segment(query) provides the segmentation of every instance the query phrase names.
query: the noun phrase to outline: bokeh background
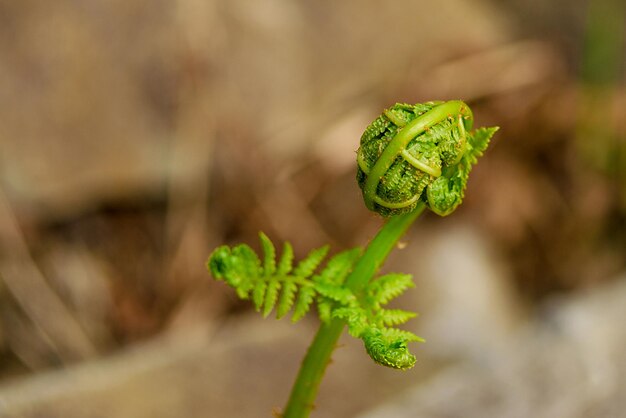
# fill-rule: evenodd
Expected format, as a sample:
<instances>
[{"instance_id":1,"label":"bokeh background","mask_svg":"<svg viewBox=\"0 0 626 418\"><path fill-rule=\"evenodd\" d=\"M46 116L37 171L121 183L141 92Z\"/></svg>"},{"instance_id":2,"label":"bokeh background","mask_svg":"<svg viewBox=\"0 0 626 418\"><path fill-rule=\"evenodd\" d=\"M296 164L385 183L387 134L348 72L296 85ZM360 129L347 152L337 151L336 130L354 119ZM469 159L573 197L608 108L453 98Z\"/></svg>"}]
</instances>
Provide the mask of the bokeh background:
<instances>
[{"instance_id":1,"label":"bokeh background","mask_svg":"<svg viewBox=\"0 0 626 418\"><path fill-rule=\"evenodd\" d=\"M446 220L428 213L410 231L403 250L393 254L384 270L413 272L417 284L398 304L422 314L406 326L428 340L415 348L419 364L410 372L387 370L370 362L358 340L343 339L321 389L314 417L626 417L626 187L626 6L622 0L441 0L437 1L139 0L0 0L0 417L217 417L261 417L282 406L317 322L313 316L296 325L259 317L224 284L212 280L203 266L208 255L220 243L256 242L259 229L278 242L289 239L300 257L311 248L330 243L334 252L368 242L383 220L365 209L355 181L355 152L361 132L383 109L393 103L462 98L472 105L477 124L501 127L484 159L473 172L464 206Z\"/></svg>"}]
</instances>

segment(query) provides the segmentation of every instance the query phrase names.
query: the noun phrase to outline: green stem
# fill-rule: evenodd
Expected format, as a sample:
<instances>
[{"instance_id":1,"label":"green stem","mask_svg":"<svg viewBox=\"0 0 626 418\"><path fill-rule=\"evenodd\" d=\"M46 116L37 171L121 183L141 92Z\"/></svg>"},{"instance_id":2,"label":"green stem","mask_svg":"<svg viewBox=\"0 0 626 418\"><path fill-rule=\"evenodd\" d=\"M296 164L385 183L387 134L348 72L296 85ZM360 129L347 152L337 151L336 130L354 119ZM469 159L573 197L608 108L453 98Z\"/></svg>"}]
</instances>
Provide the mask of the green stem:
<instances>
[{"instance_id":1,"label":"green stem","mask_svg":"<svg viewBox=\"0 0 626 418\"><path fill-rule=\"evenodd\" d=\"M345 323L341 320L335 319L329 323L321 325L303 361L282 418L307 418L314 406L314 402L323 376L338 339L342 333ZM389 219L370 243L346 280L346 286L356 293L363 289L378 271L391 251L410 226L425 209L425 205L421 202L414 210L408 213L395 216Z\"/></svg>"}]
</instances>

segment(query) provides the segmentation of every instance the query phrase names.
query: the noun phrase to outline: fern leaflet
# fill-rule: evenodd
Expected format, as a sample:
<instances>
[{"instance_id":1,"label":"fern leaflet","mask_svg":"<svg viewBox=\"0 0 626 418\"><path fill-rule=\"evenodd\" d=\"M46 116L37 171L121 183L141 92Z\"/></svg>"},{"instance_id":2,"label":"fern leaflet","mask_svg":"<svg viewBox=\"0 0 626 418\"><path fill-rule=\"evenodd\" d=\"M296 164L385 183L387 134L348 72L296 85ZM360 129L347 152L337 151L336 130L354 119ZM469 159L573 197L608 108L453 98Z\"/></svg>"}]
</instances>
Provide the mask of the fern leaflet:
<instances>
[{"instance_id":1,"label":"fern leaflet","mask_svg":"<svg viewBox=\"0 0 626 418\"><path fill-rule=\"evenodd\" d=\"M281 318L293 309L292 321L299 321L310 309L312 304L316 303L320 319L325 323L337 318L346 322L351 335L364 341L366 351L378 363L390 367L405 369L414 365L415 357L408 351L407 342L423 340L412 333L391 327L404 323L417 314L399 309L381 308L413 285L411 276L404 274L387 274L376 279L367 285L361 294L355 294L344 283L362 252L360 248L345 251L333 256L319 273L315 274L328 252L327 246L312 251L293 268L293 249L289 243L284 244L281 257L277 264L275 246L265 234L260 233L260 244L263 254L262 261L251 248L244 244L233 247L223 246L215 250L210 257L207 266L215 278L224 281L235 289L238 295L244 299L251 298L255 308L266 317L275 309L277 318Z\"/></svg>"}]
</instances>

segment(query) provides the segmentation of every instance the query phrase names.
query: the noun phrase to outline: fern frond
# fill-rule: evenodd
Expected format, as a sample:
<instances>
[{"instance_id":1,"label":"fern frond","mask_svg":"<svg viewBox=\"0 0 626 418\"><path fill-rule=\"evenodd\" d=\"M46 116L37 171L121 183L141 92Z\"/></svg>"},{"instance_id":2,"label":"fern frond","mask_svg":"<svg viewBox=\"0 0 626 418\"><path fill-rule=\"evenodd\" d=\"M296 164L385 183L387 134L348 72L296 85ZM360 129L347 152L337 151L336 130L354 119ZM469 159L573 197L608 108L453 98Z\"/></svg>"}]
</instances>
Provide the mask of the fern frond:
<instances>
[{"instance_id":1,"label":"fern frond","mask_svg":"<svg viewBox=\"0 0 626 418\"><path fill-rule=\"evenodd\" d=\"M414 313L398 309L385 309L381 308L413 284L410 274L386 274L368 284L362 293L354 294L344 283L362 252L360 248L345 251L331 257L319 274L315 274L328 252L327 246L312 251L293 269L293 249L289 243L285 243L280 259L277 264L275 246L265 234L260 233L259 238L263 256L261 260L250 247L244 244L233 247L223 246L218 248L211 254L207 266L215 278L224 281L235 289L239 297L246 299L251 298L255 308L266 317L275 309L277 318L283 317L293 308L292 321L296 322L310 310L312 304L316 303L320 320L328 324L334 317L346 322L351 335L364 341L367 353L377 362L386 366L403 369L411 367L416 358L408 351L407 342L422 340L412 333L391 327L405 322L414 317Z\"/></svg>"},{"instance_id":2,"label":"fern frond","mask_svg":"<svg viewBox=\"0 0 626 418\"><path fill-rule=\"evenodd\" d=\"M360 256L362 252L361 248L355 248L350 250L344 251L332 257L328 262L322 271L314 280L318 282L327 282L337 284L342 284L349 273L352 269L353 265Z\"/></svg>"},{"instance_id":3,"label":"fern frond","mask_svg":"<svg viewBox=\"0 0 626 418\"><path fill-rule=\"evenodd\" d=\"M350 335L356 338L360 337L368 327L367 313L364 309L356 307L344 307L333 310L332 315L333 318L338 318L346 321Z\"/></svg>"},{"instance_id":4,"label":"fern frond","mask_svg":"<svg viewBox=\"0 0 626 418\"><path fill-rule=\"evenodd\" d=\"M471 135L471 139L470 143L471 149L468 150L469 162L472 164L476 164L479 157L483 155L484 152L487 148L491 139L495 133L499 130L499 127L491 127L487 128L481 127L483 128L476 129Z\"/></svg>"},{"instance_id":5,"label":"fern frond","mask_svg":"<svg viewBox=\"0 0 626 418\"><path fill-rule=\"evenodd\" d=\"M461 158L459 164L447 167L442 171L442 176L437 178L427 187L426 194L428 203L431 210L441 216L446 216L452 213L463 201L467 184L471 170L487 147L491 138L499 128L493 127L491 128L482 128L478 129L472 133L467 133L468 139L465 148L465 152Z\"/></svg>"},{"instance_id":6,"label":"fern frond","mask_svg":"<svg viewBox=\"0 0 626 418\"><path fill-rule=\"evenodd\" d=\"M397 325L405 323L409 320L417 316L417 314L413 312L408 311L399 309L382 309L377 312L374 321L381 324L385 326L390 326Z\"/></svg>"},{"instance_id":7,"label":"fern frond","mask_svg":"<svg viewBox=\"0 0 626 418\"><path fill-rule=\"evenodd\" d=\"M277 308L277 318L279 319L286 315L294 304L296 291L297 291L297 285L293 279L287 278L283 284L282 293L281 293Z\"/></svg>"},{"instance_id":8,"label":"fern frond","mask_svg":"<svg viewBox=\"0 0 626 418\"><path fill-rule=\"evenodd\" d=\"M294 255L292 246L289 242L285 242L283 248L282 255L278 265L276 274L279 276L283 276L288 274L292 270L292 266Z\"/></svg>"},{"instance_id":9,"label":"fern frond","mask_svg":"<svg viewBox=\"0 0 626 418\"><path fill-rule=\"evenodd\" d=\"M283 317L293 308L292 322L303 318L317 297L322 319L328 321L332 318L332 307L353 303L356 298L350 291L341 285L352 268L354 263L361 253L360 249L344 251L331 258L319 274L312 277L328 253L328 246L313 250L293 269L293 249L289 243L285 242L280 260L276 264L276 252L274 244L263 232L259 236L263 258L262 262L252 249L244 244L233 247L223 246L216 249L210 256L207 266L216 279L224 281L235 289L239 297L243 299L251 298L256 310L262 312L265 318L276 308L277 318Z\"/></svg>"},{"instance_id":10,"label":"fern frond","mask_svg":"<svg viewBox=\"0 0 626 418\"><path fill-rule=\"evenodd\" d=\"M385 305L394 298L402 294L407 288L414 287L411 275L394 273L382 276L368 284L365 291L378 306Z\"/></svg>"},{"instance_id":11,"label":"fern frond","mask_svg":"<svg viewBox=\"0 0 626 418\"><path fill-rule=\"evenodd\" d=\"M348 305L356 301L356 296L347 288L340 285L335 285L330 283L318 282L315 286L317 292L321 295L333 301L337 302L342 305Z\"/></svg>"},{"instance_id":12,"label":"fern frond","mask_svg":"<svg viewBox=\"0 0 626 418\"><path fill-rule=\"evenodd\" d=\"M264 261L263 265L264 275L267 277L274 275L276 271L276 253L275 248L273 244L269 238L262 232L260 232L259 235L261 246L264 256Z\"/></svg>"},{"instance_id":13,"label":"fern frond","mask_svg":"<svg viewBox=\"0 0 626 418\"><path fill-rule=\"evenodd\" d=\"M305 284L300 287L292 318L292 322L297 322L309 311L310 307L314 300L316 294L314 286L311 284Z\"/></svg>"},{"instance_id":14,"label":"fern frond","mask_svg":"<svg viewBox=\"0 0 626 418\"><path fill-rule=\"evenodd\" d=\"M395 334L389 333L387 329L370 328L366 330L362 338L367 352L376 363L389 367L404 370L413 367L416 361L416 357L410 353L407 347L407 340L403 338L397 338Z\"/></svg>"},{"instance_id":15,"label":"fern frond","mask_svg":"<svg viewBox=\"0 0 626 418\"><path fill-rule=\"evenodd\" d=\"M313 250L301 261L293 272L293 276L301 277L305 278L311 276L319 265L323 260L327 254L329 250L329 246L326 246Z\"/></svg>"},{"instance_id":16,"label":"fern frond","mask_svg":"<svg viewBox=\"0 0 626 418\"><path fill-rule=\"evenodd\" d=\"M407 342L424 341L411 332L391 327L406 322L418 314L400 309L386 309L380 308L402 293L407 289L414 286L411 276L406 274L386 274L368 284L365 289L365 307L369 310L368 317L368 323L357 336L363 340L367 352L375 362L385 366L404 370L412 367L416 361L414 356L409 352Z\"/></svg>"},{"instance_id":17,"label":"fern frond","mask_svg":"<svg viewBox=\"0 0 626 418\"><path fill-rule=\"evenodd\" d=\"M231 286L236 289L238 296L243 299L249 298L249 293L255 286L255 278L262 274L262 270L259 258L249 246L243 244L232 248L225 246L218 247L211 255L207 264L207 267L216 279L224 281Z\"/></svg>"},{"instance_id":18,"label":"fern frond","mask_svg":"<svg viewBox=\"0 0 626 418\"><path fill-rule=\"evenodd\" d=\"M392 339L403 340L407 342L425 342L424 339L409 331L403 330L396 328L383 328L382 331L386 337Z\"/></svg>"},{"instance_id":19,"label":"fern frond","mask_svg":"<svg viewBox=\"0 0 626 418\"><path fill-rule=\"evenodd\" d=\"M279 292L281 287L281 283L277 277L272 277L268 283L263 304L263 316L265 317L269 316L275 305L277 301Z\"/></svg>"},{"instance_id":20,"label":"fern frond","mask_svg":"<svg viewBox=\"0 0 626 418\"><path fill-rule=\"evenodd\" d=\"M264 303L267 286L267 282L263 281L258 281L252 292L252 301L257 312L260 312L262 307Z\"/></svg>"}]
</instances>

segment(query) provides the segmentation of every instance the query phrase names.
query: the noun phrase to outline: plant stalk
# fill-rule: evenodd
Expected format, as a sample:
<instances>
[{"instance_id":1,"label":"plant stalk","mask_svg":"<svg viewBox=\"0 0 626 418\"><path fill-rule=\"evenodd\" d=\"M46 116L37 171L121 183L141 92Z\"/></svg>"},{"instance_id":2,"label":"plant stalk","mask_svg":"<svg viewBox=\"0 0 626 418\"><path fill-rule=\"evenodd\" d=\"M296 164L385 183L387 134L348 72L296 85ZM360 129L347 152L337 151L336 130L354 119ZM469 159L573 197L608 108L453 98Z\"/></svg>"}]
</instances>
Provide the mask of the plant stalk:
<instances>
[{"instance_id":1,"label":"plant stalk","mask_svg":"<svg viewBox=\"0 0 626 418\"><path fill-rule=\"evenodd\" d=\"M315 337L306 354L295 382L282 418L307 418L314 407L314 404L322 378L329 363L332 354L345 325L343 320L335 319L327 324L321 324ZM382 266L388 255L410 226L425 209L425 203L420 203L414 210L408 213L395 216L389 219L369 244L346 280L346 286L355 293L361 291L369 282Z\"/></svg>"}]
</instances>

